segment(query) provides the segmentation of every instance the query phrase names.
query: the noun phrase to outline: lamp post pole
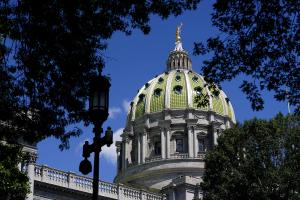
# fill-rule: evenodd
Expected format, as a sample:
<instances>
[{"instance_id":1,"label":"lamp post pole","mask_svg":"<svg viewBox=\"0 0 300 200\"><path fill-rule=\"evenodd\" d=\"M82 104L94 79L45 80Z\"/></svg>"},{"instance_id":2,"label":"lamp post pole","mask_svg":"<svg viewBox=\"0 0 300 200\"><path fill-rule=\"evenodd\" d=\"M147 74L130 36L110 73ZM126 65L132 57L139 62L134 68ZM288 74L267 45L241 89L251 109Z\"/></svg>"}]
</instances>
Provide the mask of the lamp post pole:
<instances>
[{"instance_id":1,"label":"lamp post pole","mask_svg":"<svg viewBox=\"0 0 300 200\"><path fill-rule=\"evenodd\" d=\"M107 128L103 137L101 137L101 133L103 132L102 125L106 120L108 116L108 103L109 90L110 84L108 78L101 76L96 77L91 81L90 90L90 99L89 108L90 118L94 125L94 130L93 128L94 136L92 145L87 140L83 146L83 154L84 160L80 162L79 171L86 175L92 171L92 167L91 162L87 159L93 151L94 153L94 163L93 186L93 191L92 200L98 200L99 182L99 157L101 150L102 146L106 145L109 147L113 142L113 133L110 127Z\"/></svg>"},{"instance_id":2,"label":"lamp post pole","mask_svg":"<svg viewBox=\"0 0 300 200\"><path fill-rule=\"evenodd\" d=\"M94 168L93 185L93 194L92 198L93 200L97 200L98 196L99 180L99 158L101 149L101 145L100 148L99 148L97 144L99 144L101 139L100 136L100 135L102 132L102 128L95 125L94 130L95 135L93 145L94 143Z\"/></svg>"}]
</instances>

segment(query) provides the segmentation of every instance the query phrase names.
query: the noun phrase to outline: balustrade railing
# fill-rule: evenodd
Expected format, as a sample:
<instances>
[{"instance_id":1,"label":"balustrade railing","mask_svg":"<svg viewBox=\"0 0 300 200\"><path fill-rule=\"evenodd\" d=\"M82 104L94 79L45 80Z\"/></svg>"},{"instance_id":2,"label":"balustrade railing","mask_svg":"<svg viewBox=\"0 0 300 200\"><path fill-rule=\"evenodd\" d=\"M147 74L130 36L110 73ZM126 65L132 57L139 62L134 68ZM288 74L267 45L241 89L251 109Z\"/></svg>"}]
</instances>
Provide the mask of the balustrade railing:
<instances>
[{"instance_id":1,"label":"balustrade railing","mask_svg":"<svg viewBox=\"0 0 300 200\"><path fill-rule=\"evenodd\" d=\"M176 154L171 154L170 157L172 159L184 159L189 158L189 157L188 153L174 153Z\"/></svg>"},{"instance_id":2,"label":"balustrade railing","mask_svg":"<svg viewBox=\"0 0 300 200\"><path fill-rule=\"evenodd\" d=\"M203 160L205 157L205 153L203 152L198 152L197 157L198 158Z\"/></svg>"},{"instance_id":3,"label":"balustrade railing","mask_svg":"<svg viewBox=\"0 0 300 200\"><path fill-rule=\"evenodd\" d=\"M92 193L92 183L93 179L88 177L81 176L71 172L66 172L59 170L43 165L44 166L35 165L34 179L41 182L63 187L89 193ZM99 181L99 196L108 197L113 199L128 200L165 200L166 198L161 194L157 194L133 188L121 184L107 183L109 182Z\"/></svg>"},{"instance_id":4,"label":"balustrade railing","mask_svg":"<svg viewBox=\"0 0 300 200\"><path fill-rule=\"evenodd\" d=\"M148 158L145 159L145 161L146 163L151 162L157 161L162 159L163 158L159 155L160 156L152 156Z\"/></svg>"},{"instance_id":5,"label":"balustrade railing","mask_svg":"<svg viewBox=\"0 0 300 200\"><path fill-rule=\"evenodd\" d=\"M175 159L196 159L193 157L189 157L188 153L175 153L170 155L170 158L161 159L163 158L159 155L160 156L153 156L146 158L145 159L145 163L148 163L162 160ZM200 159L204 159L205 157L205 153L203 152L198 152L197 156L196 158ZM132 167L138 165L138 163L136 162L132 163L131 162L128 166L128 167Z\"/></svg>"}]
</instances>

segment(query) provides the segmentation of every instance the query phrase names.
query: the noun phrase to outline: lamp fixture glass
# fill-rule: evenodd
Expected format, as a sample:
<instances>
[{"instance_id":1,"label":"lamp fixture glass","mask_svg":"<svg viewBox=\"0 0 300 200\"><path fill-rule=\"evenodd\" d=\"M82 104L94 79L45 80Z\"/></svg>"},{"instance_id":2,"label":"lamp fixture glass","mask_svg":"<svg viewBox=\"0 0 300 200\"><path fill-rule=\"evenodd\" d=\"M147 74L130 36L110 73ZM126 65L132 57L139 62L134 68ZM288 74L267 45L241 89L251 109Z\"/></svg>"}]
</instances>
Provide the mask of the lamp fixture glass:
<instances>
[{"instance_id":1,"label":"lamp fixture glass","mask_svg":"<svg viewBox=\"0 0 300 200\"><path fill-rule=\"evenodd\" d=\"M109 100L109 93L110 83L107 77L101 75L96 77L91 81L90 88L90 93L89 108L91 116L92 121L100 121L98 120L104 121L106 120L108 116Z\"/></svg>"}]
</instances>

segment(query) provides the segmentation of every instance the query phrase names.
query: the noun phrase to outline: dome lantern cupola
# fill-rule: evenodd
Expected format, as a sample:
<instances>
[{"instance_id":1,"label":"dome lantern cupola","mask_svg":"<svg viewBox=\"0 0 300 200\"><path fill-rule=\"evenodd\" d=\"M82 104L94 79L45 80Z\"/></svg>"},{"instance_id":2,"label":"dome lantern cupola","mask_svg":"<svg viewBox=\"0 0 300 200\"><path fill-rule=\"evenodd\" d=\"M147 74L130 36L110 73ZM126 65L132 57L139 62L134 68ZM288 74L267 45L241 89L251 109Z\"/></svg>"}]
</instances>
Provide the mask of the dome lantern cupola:
<instances>
[{"instance_id":1,"label":"dome lantern cupola","mask_svg":"<svg viewBox=\"0 0 300 200\"><path fill-rule=\"evenodd\" d=\"M167 69L168 71L181 69L190 70L192 69L192 63L189 57L188 58L188 53L183 49L181 39L181 35L180 37L181 32L182 24L179 26L177 26L176 33L176 39L175 46L174 50L170 52L167 62Z\"/></svg>"}]
</instances>

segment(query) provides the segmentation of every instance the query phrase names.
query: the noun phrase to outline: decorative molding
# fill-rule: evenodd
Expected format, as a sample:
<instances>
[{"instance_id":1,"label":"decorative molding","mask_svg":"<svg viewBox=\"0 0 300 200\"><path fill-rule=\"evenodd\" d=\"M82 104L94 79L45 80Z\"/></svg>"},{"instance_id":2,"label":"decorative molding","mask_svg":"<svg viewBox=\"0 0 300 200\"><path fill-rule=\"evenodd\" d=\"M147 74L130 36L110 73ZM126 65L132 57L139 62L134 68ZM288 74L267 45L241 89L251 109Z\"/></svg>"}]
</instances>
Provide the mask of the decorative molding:
<instances>
[{"instance_id":1,"label":"decorative molding","mask_svg":"<svg viewBox=\"0 0 300 200\"><path fill-rule=\"evenodd\" d=\"M158 126L161 128L169 129L171 125L172 121L170 120L162 120L158 122Z\"/></svg>"},{"instance_id":2,"label":"decorative molding","mask_svg":"<svg viewBox=\"0 0 300 200\"><path fill-rule=\"evenodd\" d=\"M193 107L193 88L192 90L188 74L188 70L184 70L185 82L186 82L187 96L188 107Z\"/></svg>"}]
</instances>

